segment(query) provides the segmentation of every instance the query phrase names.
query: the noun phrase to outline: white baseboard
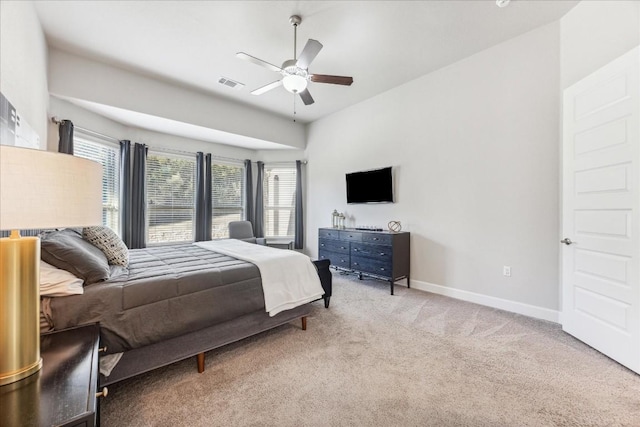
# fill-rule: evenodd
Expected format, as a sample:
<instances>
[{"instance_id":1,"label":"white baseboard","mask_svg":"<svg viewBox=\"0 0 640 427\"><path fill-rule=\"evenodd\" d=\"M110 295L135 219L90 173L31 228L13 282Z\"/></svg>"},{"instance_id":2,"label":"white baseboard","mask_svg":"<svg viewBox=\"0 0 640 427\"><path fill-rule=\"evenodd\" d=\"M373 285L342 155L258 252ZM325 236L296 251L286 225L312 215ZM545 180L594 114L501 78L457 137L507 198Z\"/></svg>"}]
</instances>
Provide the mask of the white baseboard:
<instances>
[{"instance_id":1,"label":"white baseboard","mask_svg":"<svg viewBox=\"0 0 640 427\"><path fill-rule=\"evenodd\" d=\"M558 311L514 301L485 295L459 289L452 288L421 281L411 280L411 288L446 296L465 301L503 310L556 323L560 323L561 317L561 313ZM396 284L405 286L406 281L402 281Z\"/></svg>"}]
</instances>

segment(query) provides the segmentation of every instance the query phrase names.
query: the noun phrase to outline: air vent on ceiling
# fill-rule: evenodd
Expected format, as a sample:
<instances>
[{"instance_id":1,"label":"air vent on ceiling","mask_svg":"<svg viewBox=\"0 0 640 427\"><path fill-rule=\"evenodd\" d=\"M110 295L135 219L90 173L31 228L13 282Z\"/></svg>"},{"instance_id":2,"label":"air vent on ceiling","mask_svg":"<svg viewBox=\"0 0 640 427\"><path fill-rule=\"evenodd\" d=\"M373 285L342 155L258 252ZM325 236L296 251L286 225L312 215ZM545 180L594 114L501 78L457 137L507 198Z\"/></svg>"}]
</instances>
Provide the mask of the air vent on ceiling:
<instances>
[{"instance_id":1,"label":"air vent on ceiling","mask_svg":"<svg viewBox=\"0 0 640 427\"><path fill-rule=\"evenodd\" d=\"M245 86L244 84L237 81L235 81L225 77L221 77L218 81L218 83L222 85L236 90L240 90Z\"/></svg>"}]
</instances>

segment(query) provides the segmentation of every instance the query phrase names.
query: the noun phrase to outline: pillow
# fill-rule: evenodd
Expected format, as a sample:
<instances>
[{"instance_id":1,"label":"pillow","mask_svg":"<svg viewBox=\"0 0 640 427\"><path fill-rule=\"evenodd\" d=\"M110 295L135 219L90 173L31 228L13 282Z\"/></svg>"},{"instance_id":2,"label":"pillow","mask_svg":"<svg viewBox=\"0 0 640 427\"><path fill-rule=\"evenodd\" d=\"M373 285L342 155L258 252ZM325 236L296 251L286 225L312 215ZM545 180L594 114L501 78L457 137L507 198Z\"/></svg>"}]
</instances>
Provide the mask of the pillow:
<instances>
[{"instance_id":1,"label":"pillow","mask_svg":"<svg viewBox=\"0 0 640 427\"><path fill-rule=\"evenodd\" d=\"M129 254L127 246L117 234L108 227L102 226L96 226L92 227L85 227L82 232L82 238L98 248L106 255L109 265L119 265L127 267L129 262Z\"/></svg>"},{"instance_id":2,"label":"pillow","mask_svg":"<svg viewBox=\"0 0 640 427\"><path fill-rule=\"evenodd\" d=\"M82 239L81 235L75 231L68 229L51 232L41 235L41 259L55 267L65 270L84 280L86 286L88 285L109 279L110 273L109 265L106 257L102 251L88 242Z\"/></svg>"},{"instance_id":3,"label":"pillow","mask_svg":"<svg viewBox=\"0 0 640 427\"><path fill-rule=\"evenodd\" d=\"M40 295L42 296L55 297L79 294L83 294L83 280L64 270L55 267L40 260Z\"/></svg>"}]
</instances>

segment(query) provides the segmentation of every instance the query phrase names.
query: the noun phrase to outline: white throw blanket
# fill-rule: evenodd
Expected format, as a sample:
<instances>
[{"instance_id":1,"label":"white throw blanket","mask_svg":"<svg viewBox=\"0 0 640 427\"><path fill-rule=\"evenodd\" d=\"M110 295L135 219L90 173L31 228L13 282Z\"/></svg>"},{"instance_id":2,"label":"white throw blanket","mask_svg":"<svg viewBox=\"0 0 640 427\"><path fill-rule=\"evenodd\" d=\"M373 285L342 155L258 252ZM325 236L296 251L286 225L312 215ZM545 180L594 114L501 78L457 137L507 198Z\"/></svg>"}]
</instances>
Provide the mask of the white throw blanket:
<instances>
[{"instance_id":1,"label":"white throw blanket","mask_svg":"<svg viewBox=\"0 0 640 427\"><path fill-rule=\"evenodd\" d=\"M301 253L290 250L278 249L233 239L198 242L194 244L206 249L252 263L258 267L260 271L265 302L265 307L270 316L274 316L282 311L296 307L320 298L324 293L317 271L309 257Z\"/></svg>"}]
</instances>

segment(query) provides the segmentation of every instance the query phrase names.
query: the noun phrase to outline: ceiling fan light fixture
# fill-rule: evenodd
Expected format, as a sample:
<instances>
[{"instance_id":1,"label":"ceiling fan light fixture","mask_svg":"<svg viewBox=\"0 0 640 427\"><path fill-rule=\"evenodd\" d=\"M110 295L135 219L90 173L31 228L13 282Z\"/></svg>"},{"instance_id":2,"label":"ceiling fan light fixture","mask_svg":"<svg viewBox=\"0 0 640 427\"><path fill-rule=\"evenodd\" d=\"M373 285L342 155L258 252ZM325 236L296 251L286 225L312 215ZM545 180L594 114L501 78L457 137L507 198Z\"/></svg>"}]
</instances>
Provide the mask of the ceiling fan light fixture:
<instances>
[{"instance_id":1,"label":"ceiling fan light fixture","mask_svg":"<svg viewBox=\"0 0 640 427\"><path fill-rule=\"evenodd\" d=\"M306 78L300 75L296 74L288 75L283 77L282 82L283 85L286 90L292 93L299 93L305 90L307 86L308 82Z\"/></svg>"},{"instance_id":2,"label":"ceiling fan light fixture","mask_svg":"<svg viewBox=\"0 0 640 427\"><path fill-rule=\"evenodd\" d=\"M282 75L282 79L268 84L256 89L251 92L252 95L260 95L265 93L280 86L284 87L286 91L299 96L306 106L314 104L314 100L307 88L309 82L323 83L330 84L349 86L354 82L352 77L339 76L316 74L310 74L308 70L311 63L323 47L319 41L312 39L308 40L299 56L296 55L297 51L297 27L302 21L301 17L297 15L290 16L290 22L294 27L294 40L293 59L287 60L279 67L243 52L239 52L235 55L241 59L264 67L272 71L276 71ZM294 116L295 114L295 101L298 97L294 97Z\"/></svg>"}]
</instances>

